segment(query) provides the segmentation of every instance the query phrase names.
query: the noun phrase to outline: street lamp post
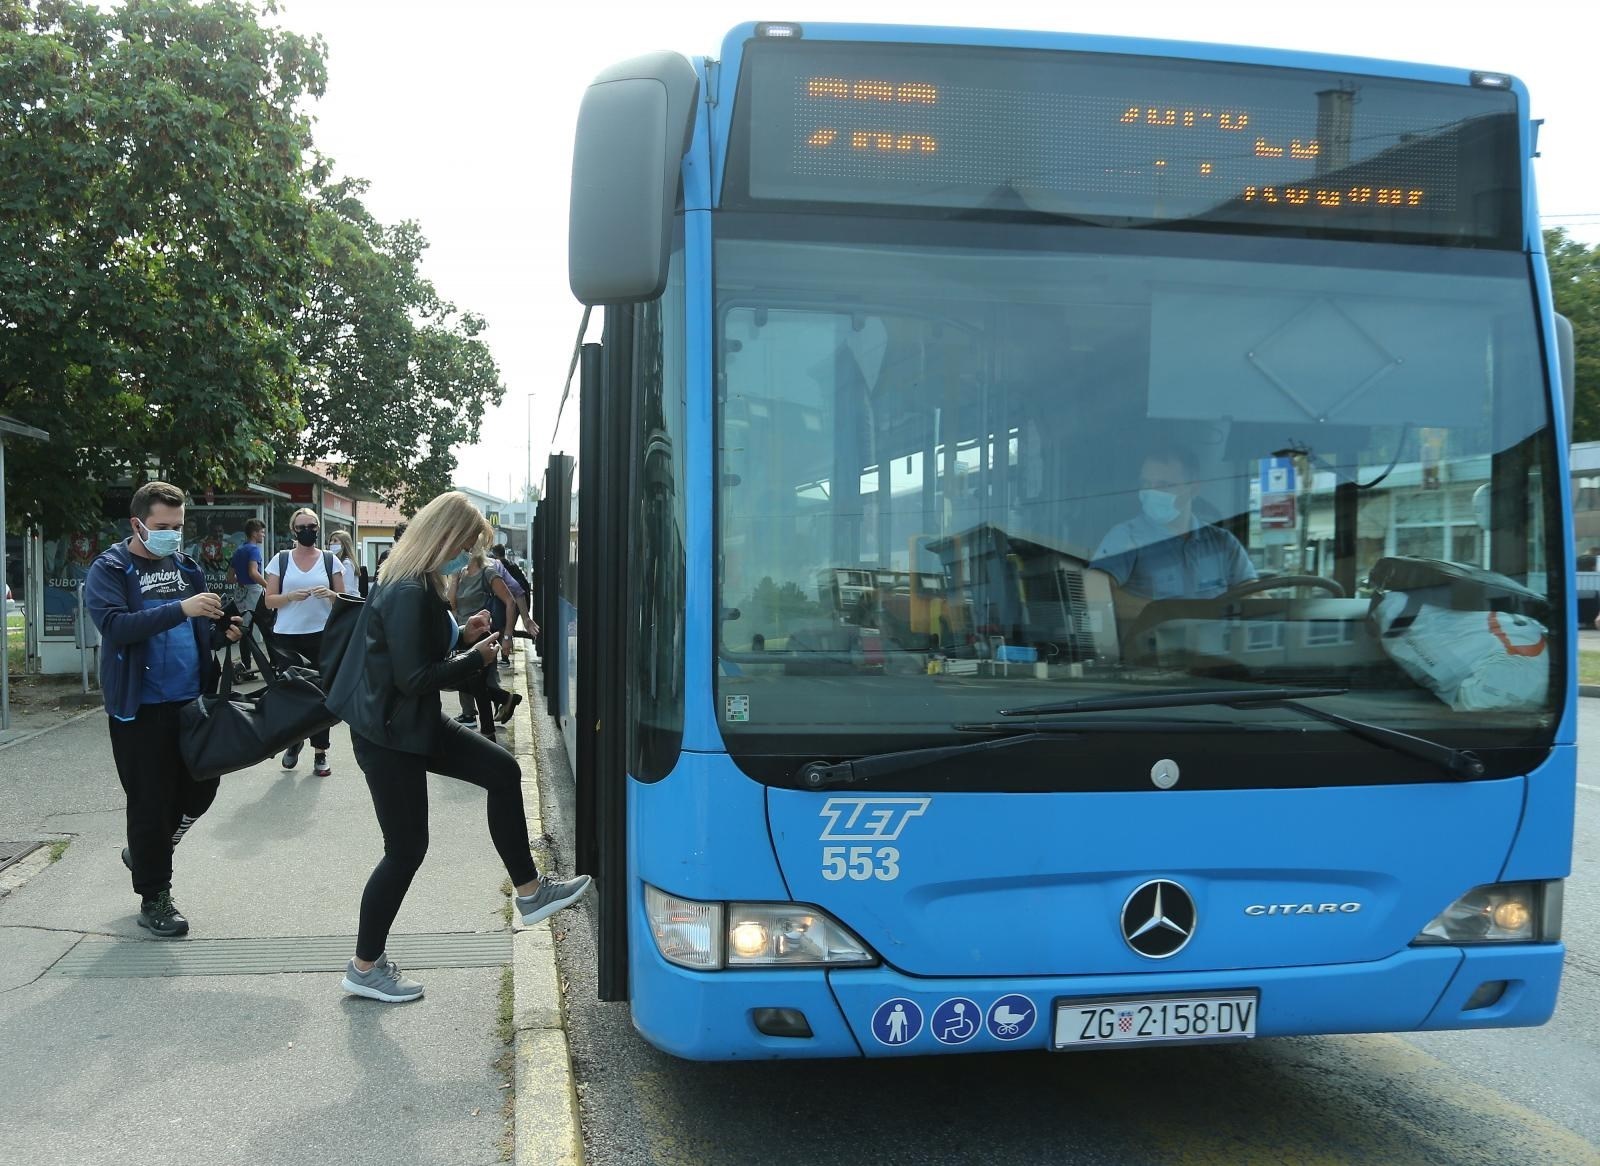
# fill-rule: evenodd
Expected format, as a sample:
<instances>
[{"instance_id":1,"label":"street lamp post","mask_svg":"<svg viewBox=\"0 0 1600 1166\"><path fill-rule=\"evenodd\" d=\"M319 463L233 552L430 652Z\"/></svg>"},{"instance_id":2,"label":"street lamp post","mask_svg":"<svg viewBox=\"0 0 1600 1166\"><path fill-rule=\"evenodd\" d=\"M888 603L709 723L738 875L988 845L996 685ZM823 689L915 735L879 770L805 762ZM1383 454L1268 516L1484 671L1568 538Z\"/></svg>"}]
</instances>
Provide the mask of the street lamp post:
<instances>
[{"instance_id":1,"label":"street lamp post","mask_svg":"<svg viewBox=\"0 0 1600 1166\"><path fill-rule=\"evenodd\" d=\"M525 557L531 564L533 556L533 515L532 511L533 435L532 429L534 393L526 393L527 409L527 470L523 502L525 509Z\"/></svg>"}]
</instances>

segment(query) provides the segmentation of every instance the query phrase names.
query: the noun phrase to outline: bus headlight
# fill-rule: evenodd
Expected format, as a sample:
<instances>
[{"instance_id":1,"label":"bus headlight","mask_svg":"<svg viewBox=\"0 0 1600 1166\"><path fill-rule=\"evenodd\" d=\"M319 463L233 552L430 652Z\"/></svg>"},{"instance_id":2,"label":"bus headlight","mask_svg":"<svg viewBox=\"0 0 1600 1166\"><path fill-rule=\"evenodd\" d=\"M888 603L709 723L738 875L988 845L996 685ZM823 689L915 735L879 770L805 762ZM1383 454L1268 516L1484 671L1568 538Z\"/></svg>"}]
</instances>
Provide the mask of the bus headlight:
<instances>
[{"instance_id":1,"label":"bus headlight","mask_svg":"<svg viewBox=\"0 0 1600 1166\"><path fill-rule=\"evenodd\" d=\"M871 964L877 961L863 943L842 925L817 908L793 903L734 903L729 906L727 966L841 966Z\"/></svg>"},{"instance_id":2,"label":"bus headlight","mask_svg":"<svg viewBox=\"0 0 1600 1166\"><path fill-rule=\"evenodd\" d=\"M646 911L653 937L662 956L672 963L698 970L715 970L721 966L721 946L723 931L723 904L679 899L646 884L645 891Z\"/></svg>"},{"instance_id":3,"label":"bus headlight","mask_svg":"<svg viewBox=\"0 0 1600 1166\"><path fill-rule=\"evenodd\" d=\"M1452 903L1426 926L1412 942L1416 944L1469 944L1503 942L1553 942L1560 938L1563 882L1557 880L1549 882L1528 882L1493 884L1475 888Z\"/></svg>"},{"instance_id":4,"label":"bus headlight","mask_svg":"<svg viewBox=\"0 0 1600 1166\"><path fill-rule=\"evenodd\" d=\"M858 966L877 963L875 955L843 925L816 907L792 903L738 903L704 902L680 898L646 884L645 891L646 914L656 946L665 959L682 967L708 971L731 967Z\"/></svg>"}]
</instances>

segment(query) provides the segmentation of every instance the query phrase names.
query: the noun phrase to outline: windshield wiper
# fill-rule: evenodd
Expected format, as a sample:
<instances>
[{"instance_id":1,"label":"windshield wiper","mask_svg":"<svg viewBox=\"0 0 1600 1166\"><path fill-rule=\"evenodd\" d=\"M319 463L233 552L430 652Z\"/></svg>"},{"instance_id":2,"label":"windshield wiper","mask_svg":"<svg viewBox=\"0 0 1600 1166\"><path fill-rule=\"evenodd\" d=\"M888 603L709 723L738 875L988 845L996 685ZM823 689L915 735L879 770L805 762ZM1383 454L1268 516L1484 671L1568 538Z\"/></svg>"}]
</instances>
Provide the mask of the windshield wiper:
<instances>
[{"instance_id":1,"label":"windshield wiper","mask_svg":"<svg viewBox=\"0 0 1600 1166\"><path fill-rule=\"evenodd\" d=\"M867 756L834 764L810 761L797 774L802 784L813 789L859 784L911 769L934 764L952 757L1002 749L1055 736L1080 732L1078 727L1047 722L1039 725L1001 725L998 730L1006 735L985 740L940 747L929 747Z\"/></svg>"},{"instance_id":2,"label":"windshield wiper","mask_svg":"<svg viewBox=\"0 0 1600 1166\"><path fill-rule=\"evenodd\" d=\"M1001 717L1050 716L1079 713L1210 705L1239 707L1258 706L1285 708L1339 727L1353 735L1403 755L1436 764L1458 778L1480 778L1487 770L1482 760L1473 751L1456 749L1399 730L1366 722L1301 703L1303 699L1341 695L1349 690L1341 687L1306 687L1302 688L1279 688L1196 690L1167 693L1086 698L1080 700L999 710ZM967 727L1035 731L1054 722L1016 722Z\"/></svg>"},{"instance_id":3,"label":"windshield wiper","mask_svg":"<svg viewBox=\"0 0 1600 1166\"><path fill-rule=\"evenodd\" d=\"M1139 709L1160 709L1199 705L1269 702L1342 695L1348 692L1347 687L1278 687L1251 689L1213 689L1187 690L1138 695L1130 694L1085 698L1063 702L1025 706L1020 708L998 710L998 716L1009 717Z\"/></svg>"}]
</instances>

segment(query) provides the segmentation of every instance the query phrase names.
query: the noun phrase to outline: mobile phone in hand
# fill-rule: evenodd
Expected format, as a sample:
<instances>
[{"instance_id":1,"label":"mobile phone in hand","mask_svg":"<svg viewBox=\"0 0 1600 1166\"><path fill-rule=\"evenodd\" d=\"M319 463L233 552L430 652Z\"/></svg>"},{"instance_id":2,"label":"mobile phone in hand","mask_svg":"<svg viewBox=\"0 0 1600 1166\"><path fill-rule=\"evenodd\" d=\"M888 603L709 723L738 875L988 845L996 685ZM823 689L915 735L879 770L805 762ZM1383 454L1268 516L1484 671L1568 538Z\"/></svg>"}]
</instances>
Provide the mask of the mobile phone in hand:
<instances>
[{"instance_id":1,"label":"mobile phone in hand","mask_svg":"<svg viewBox=\"0 0 1600 1166\"><path fill-rule=\"evenodd\" d=\"M221 615L212 621L218 628L225 631L231 624L234 618L240 617L241 614L234 599L230 598L223 606Z\"/></svg>"}]
</instances>

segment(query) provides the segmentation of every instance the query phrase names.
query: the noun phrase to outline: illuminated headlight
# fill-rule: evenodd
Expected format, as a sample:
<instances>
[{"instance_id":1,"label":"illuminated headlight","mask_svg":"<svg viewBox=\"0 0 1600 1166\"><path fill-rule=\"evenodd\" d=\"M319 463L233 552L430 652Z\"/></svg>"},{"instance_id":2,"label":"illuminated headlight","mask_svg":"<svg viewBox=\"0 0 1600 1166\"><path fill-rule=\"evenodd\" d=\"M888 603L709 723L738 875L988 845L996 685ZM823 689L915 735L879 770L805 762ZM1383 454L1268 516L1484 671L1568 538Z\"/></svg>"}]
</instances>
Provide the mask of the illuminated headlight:
<instances>
[{"instance_id":1,"label":"illuminated headlight","mask_svg":"<svg viewBox=\"0 0 1600 1166\"><path fill-rule=\"evenodd\" d=\"M1554 942L1560 938L1563 882L1552 881L1494 884L1476 888L1455 901L1429 923L1414 940L1413 944L1468 944L1502 942Z\"/></svg>"},{"instance_id":2,"label":"illuminated headlight","mask_svg":"<svg viewBox=\"0 0 1600 1166\"><path fill-rule=\"evenodd\" d=\"M860 966L876 963L875 955L843 925L815 907L791 903L710 903L678 898L647 885L645 889L646 912L653 938L664 959L695 970L716 970L726 967Z\"/></svg>"},{"instance_id":3,"label":"illuminated headlight","mask_svg":"<svg viewBox=\"0 0 1600 1166\"><path fill-rule=\"evenodd\" d=\"M875 963L875 959L862 942L827 914L813 907L791 903L735 903L729 905L726 966L772 966L859 965Z\"/></svg>"}]
</instances>

